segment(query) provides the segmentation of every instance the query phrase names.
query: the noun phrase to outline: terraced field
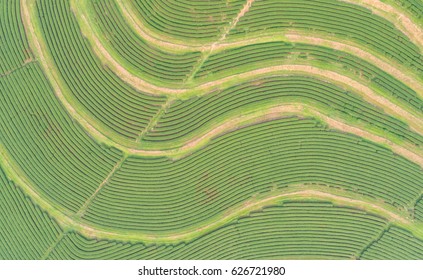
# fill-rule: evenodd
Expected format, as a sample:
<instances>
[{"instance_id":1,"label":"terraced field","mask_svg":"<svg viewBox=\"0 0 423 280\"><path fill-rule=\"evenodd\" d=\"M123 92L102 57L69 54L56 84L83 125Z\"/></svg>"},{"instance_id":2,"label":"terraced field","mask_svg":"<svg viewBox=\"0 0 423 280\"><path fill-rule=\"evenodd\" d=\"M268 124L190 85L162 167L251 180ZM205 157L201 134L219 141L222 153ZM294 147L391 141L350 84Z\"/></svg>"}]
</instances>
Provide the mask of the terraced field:
<instances>
[{"instance_id":1,"label":"terraced field","mask_svg":"<svg viewBox=\"0 0 423 280\"><path fill-rule=\"evenodd\" d=\"M228 0L206 1L168 0L0 0L0 259L423 259L423 253L423 2L419 0L344 0Z\"/></svg>"}]
</instances>

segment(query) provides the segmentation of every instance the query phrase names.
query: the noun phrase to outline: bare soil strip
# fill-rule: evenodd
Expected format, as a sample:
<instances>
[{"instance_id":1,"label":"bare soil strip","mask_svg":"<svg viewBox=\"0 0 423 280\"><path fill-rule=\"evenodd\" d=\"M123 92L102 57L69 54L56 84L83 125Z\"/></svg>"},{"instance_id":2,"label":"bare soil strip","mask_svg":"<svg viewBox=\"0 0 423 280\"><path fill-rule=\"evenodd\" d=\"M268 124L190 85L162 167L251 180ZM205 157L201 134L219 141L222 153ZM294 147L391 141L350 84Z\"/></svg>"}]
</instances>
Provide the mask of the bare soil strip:
<instances>
[{"instance_id":1,"label":"bare soil strip","mask_svg":"<svg viewBox=\"0 0 423 280\"><path fill-rule=\"evenodd\" d=\"M82 15L81 17L83 21L84 27L82 31L93 43L93 49L97 56L101 57L107 63L117 76L127 83L136 88L154 94L177 95L186 93L194 89L205 90L209 88L223 83L221 79L196 86L195 88L183 88L179 89L159 86L150 83L131 73L113 58L90 28L88 20ZM406 74L392 65L396 65L393 63L388 63L361 49L353 46L325 39L303 35L299 35L290 31L285 36L292 41L327 46L339 50L349 52L362 59L371 62L376 66L397 78L418 93L423 97L423 85L419 82ZM209 55L212 50L208 50L200 59L188 80L195 74ZM211 48L218 48L219 44L217 41ZM253 44L256 40L252 40L247 42ZM234 76L229 76L229 78Z\"/></svg>"},{"instance_id":2,"label":"bare soil strip","mask_svg":"<svg viewBox=\"0 0 423 280\"><path fill-rule=\"evenodd\" d=\"M281 71L305 73L321 77L328 81L334 81L352 88L365 99L370 103L382 108L396 116L406 120L412 129L421 134L423 134L423 119L419 118L408 112L392 102L376 93L368 87L363 85L356 81L348 77L339 74L335 72L318 68L313 66L303 65L280 65L278 66L272 66L251 71L236 75L237 79L246 79L265 74ZM230 81L235 76L229 76L222 79L204 84L198 87L198 89L208 88Z\"/></svg>"},{"instance_id":3,"label":"bare soil strip","mask_svg":"<svg viewBox=\"0 0 423 280\"><path fill-rule=\"evenodd\" d=\"M171 156L170 152L176 154L183 152L187 153L194 149L204 145L208 141L213 138L233 130L239 129L247 124L262 122L280 118L287 115L304 116L304 108L312 115L317 117L329 125L330 128L344 132L354 134L377 143L388 146L394 152L414 162L423 167L423 159L422 155L411 151L406 148L396 144L389 140L380 136L375 135L367 131L347 124L335 119L329 117L319 112L308 106L300 104L291 104L287 105L279 105L258 113L235 118L224 123L216 127L200 137L193 139L177 150L159 151L144 151L158 156L159 155ZM130 153L137 154L140 150L129 149Z\"/></svg>"}]
</instances>

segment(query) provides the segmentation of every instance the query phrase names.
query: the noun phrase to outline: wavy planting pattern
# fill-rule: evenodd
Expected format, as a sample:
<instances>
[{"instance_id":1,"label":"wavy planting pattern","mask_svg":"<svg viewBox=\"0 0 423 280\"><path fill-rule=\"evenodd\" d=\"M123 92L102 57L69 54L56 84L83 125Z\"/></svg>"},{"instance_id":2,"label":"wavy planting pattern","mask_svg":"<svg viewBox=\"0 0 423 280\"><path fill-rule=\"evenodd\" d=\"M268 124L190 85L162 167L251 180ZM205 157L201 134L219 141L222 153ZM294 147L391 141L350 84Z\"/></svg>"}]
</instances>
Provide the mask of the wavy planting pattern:
<instances>
[{"instance_id":1,"label":"wavy planting pattern","mask_svg":"<svg viewBox=\"0 0 423 280\"><path fill-rule=\"evenodd\" d=\"M406 124L388 115L384 114L382 110L365 101L355 93L319 79L303 76L289 75L258 79L250 82L238 85L200 97L196 97L181 101L176 101L170 105L162 115L155 126L145 134L141 141L155 148L175 147L179 143L183 143L213 126L213 124L221 122L231 116L245 113L274 104L298 102L314 105L324 111L340 115L345 119L350 119L354 122L373 126L386 134L390 134L413 145L422 146L423 138L420 134L410 131Z\"/></svg>"},{"instance_id":2,"label":"wavy planting pattern","mask_svg":"<svg viewBox=\"0 0 423 280\"><path fill-rule=\"evenodd\" d=\"M262 259L285 258L328 258L333 259L344 258L357 258L364 247L377 237L387 224L383 219L352 208L336 207L329 203L309 201L289 201L282 204L265 208L261 211L252 213L188 243L166 246L135 244L91 240L76 234L68 234L51 254L49 258L56 259L180 259Z\"/></svg>"},{"instance_id":3,"label":"wavy planting pattern","mask_svg":"<svg viewBox=\"0 0 423 280\"><path fill-rule=\"evenodd\" d=\"M382 260L390 259L395 260L402 259L406 259L410 260L412 259L421 260L423 257L423 241L415 238L415 237L405 230L397 227L392 227L387 231L385 232L379 240L375 242L365 250L361 257L363 259L384 259Z\"/></svg>"},{"instance_id":4,"label":"wavy planting pattern","mask_svg":"<svg viewBox=\"0 0 423 280\"><path fill-rule=\"evenodd\" d=\"M201 54L200 52L189 52L181 54L166 52L147 42L130 29L121 14L114 0L100 0L89 3L92 7L96 16L95 18L103 35L118 57L122 57L125 64L136 73L138 73L157 82L181 82L189 76L193 69L194 65L198 60ZM210 5L209 1L206 5Z\"/></svg>"},{"instance_id":5,"label":"wavy planting pattern","mask_svg":"<svg viewBox=\"0 0 423 280\"><path fill-rule=\"evenodd\" d=\"M44 212L32 203L31 199L26 196L19 188L7 179L2 169L0 169L0 259L40 259L48 249L61 234L61 229L51 218L48 214Z\"/></svg>"},{"instance_id":6,"label":"wavy planting pattern","mask_svg":"<svg viewBox=\"0 0 423 280\"><path fill-rule=\"evenodd\" d=\"M20 19L20 2L15 0L0 0L0 47L0 77L20 68L25 64L29 63L33 60L33 56L28 44L22 22Z\"/></svg>"},{"instance_id":7,"label":"wavy planting pattern","mask_svg":"<svg viewBox=\"0 0 423 280\"><path fill-rule=\"evenodd\" d=\"M311 1L305 0L271 0L263 1L257 0L253 4L250 10L239 22L236 27L230 33L229 38L239 38L243 36L251 36L266 32L288 31L295 30L306 32L321 32L328 35L334 34L342 37L346 39L351 39L363 46L369 47L375 51L383 55L393 59L415 71L420 76L423 70L422 55L418 47L413 44L405 35L395 28L393 24L382 18L374 14L368 9L342 1L322 0Z\"/></svg>"},{"instance_id":8,"label":"wavy planting pattern","mask_svg":"<svg viewBox=\"0 0 423 280\"><path fill-rule=\"evenodd\" d=\"M72 11L70 1L36 0L0 1L0 259L266 259L273 258L352 259L423 259L423 197L421 96L422 53L409 32L401 33L404 14L396 18L394 10L375 2L374 6L352 1L258 0L204 1L168 0L110 0L89 2L89 11ZM336 50L322 46L315 40L310 43L294 43L294 37L315 30L319 40L340 40L371 52L361 56L339 50L336 41L330 41ZM420 24L418 0L395 0L416 22ZM131 14L123 6L136 8L151 37L131 26ZM110 61L97 52L99 48L121 64L118 68L108 67ZM126 67L141 83L126 83ZM285 37L264 37L274 31L292 32ZM166 84L174 86L149 93L151 82L157 87ZM393 61L391 69L382 66Z\"/></svg>"},{"instance_id":9,"label":"wavy planting pattern","mask_svg":"<svg viewBox=\"0 0 423 280\"><path fill-rule=\"evenodd\" d=\"M210 1L202 1L196 0L192 1L178 0L134 0L133 4L140 16L148 25L164 35L184 39L195 39L195 41L202 41L211 42L217 39L221 35L245 4L245 0L234 0L228 1L224 0Z\"/></svg>"},{"instance_id":10,"label":"wavy planting pattern","mask_svg":"<svg viewBox=\"0 0 423 280\"><path fill-rule=\"evenodd\" d=\"M391 151L354 136L326 130L322 124L312 119L286 118L249 126L232 132L211 141L205 148L186 157L176 160L163 157L129 157L92 202L83 218L91 223L118 229L166 233L203 224L228 209L232 208L255 195L268 193L272 190L300 184L317 183L340 188L373 197L398 207L402 207L414 202L420 194L423 177L420 167L400 157L395 156Z\"/></svg>"},{"instance_id":11,"label":"wavy planting pattern","mask_svg":"<svg viewBox=\"0 0 423 280\"><path fill-rule=\"evenodd\" d=\"M37 64L31 64L0 79L0 125L1 129L0 140L13 159L39 191L61 207L71 211L76 211L112 169L115 163L122 157L122 153L116 149L104 147L96 143L76 124L71 120L55 97L40 68Z\"/></svg>"},{"instance_id":12,"label":"wavy planting pattern","mask_svg":"<svg viewBox=\"0 0 423 280\"><path fill-rule=\"evenodd\" d=\"M309 64L319 66L325 66L330 69L334 69L338 72L346 71L378 88L388 96L397 102L410 106L419 113L423 113L423 102L418 93L411 89L406 85L374 65L351 54L341 51L335 50L325 47L308 44L284 42L266 42L230 49L212 54L204 63L196 75L196 78L203 80L210 80L251 70L274 65L298 63Z\"/></svg>"},{"instance_id":13,"label":"wavy planting pattern","mask_svg":"<svg viewBox=\"0 0 423 280\"><path fill-rule=\"evenodd\" d=\"M76 99L79 107L88 111L95 119L118 135L135 140L140 132L145 128L156 113L165 99L164 97L150 95L129 86L116 77L109 69L105 68L93 53L88 44L81 34L75 18L70 11L69 1L53 2L48 0L36 1L39 19L49 50L65 84L72 97Z\"/></svg>"}]
</instances>

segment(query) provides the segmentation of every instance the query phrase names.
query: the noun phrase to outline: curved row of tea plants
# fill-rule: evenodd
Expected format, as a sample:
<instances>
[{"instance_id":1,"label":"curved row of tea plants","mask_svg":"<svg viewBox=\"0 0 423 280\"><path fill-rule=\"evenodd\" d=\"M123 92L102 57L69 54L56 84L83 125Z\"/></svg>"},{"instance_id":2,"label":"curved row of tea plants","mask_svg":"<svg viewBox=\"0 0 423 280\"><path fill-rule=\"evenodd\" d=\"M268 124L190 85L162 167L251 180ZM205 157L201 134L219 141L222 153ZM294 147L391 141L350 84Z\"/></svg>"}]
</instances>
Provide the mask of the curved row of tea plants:
<instances>
[{"instance_id":1,"label":"curved row of tea plants","mask_svg":"<svg viewBox=\"0 0 423 280\"><path fill-rule=\"evenodd\" d=\"M44 20L45 16L41 16L41 20L44 33L55 35L57 36L47 39L47 42L57 37L62 40L66 40L76 42L80 41L79 48L82 52L89 54L90 60L78 55L77 48L73 48L65 49L50 43L50 48L55 48L59 51L52 51L52 55L55 61L66 62L68 63L62 67L72 68L72 63L75 58L69 59L71 57L78 57L79 61L85 59L85 63L81 62L76 64L84 67L78 72L60 72L67 85L71 85L75 88L70 88L70 95L75 97L79 100L78 105L84 106L96 120L100 120L101 125L105 125L107 130L108 127L113 127L115 133L128 139L132 140L132 142L149 130L149 123L153 123L153 117L158 110L157 106L154 113L154 106L164 98L156 97L155 104L151 104L153 107L145 108L145 104L141 103L142 107L138 107L139 98L154 98L139 93L134 95L124 91L118 94L118 90L106 85L106 83L99 81L110 78L111 73L106 69L102 68L93 56L92 52L86 44L77 30L69 34L65 31L63 32L59 29L60 25L52 21L48 22ZM76 23L74 18L70 11L69 6L65 1L61 2L59 12L52 12L53 6L51 2L45 1L41 4L37 3L39 16L43 14L45 9L50 17L66 18L70 21L69 25L77 29ZM384 130L388 126L387 133L394 133L402 140L409 140L417 137L406 135L402 130L406 129L402 123L399 132L389 124L387 125L377 125L377 129ZM411 103L416 107L420 106L420 99L411 91L404 91L400 83L401 97ZM83 79L84 83L78 84L81 73L86 73L87 76L94 77L92 82L96 85L89 91L83 91L90 86L90 79ZM101 92L101 98L95 97L96 91L108 91L105 93ZM420 140L413 139L411 142L418 146ZM187 131L176 131L176 133L183 134L187 134ZM391 94L395 95L397 88L394 88ZM393 121L397 123L393 126L398 126L398 120ZM384 87L393 85L392 83ZM138 111L142 108L142 113ZM87 100L91 102L84 102Z\"/></svg>"},{"instance_id":2,"label":"curved row of tea plants","mask_svg":"<svg viewBox=\"0 0 423 280\"><path fill-rule=\"evenodd\" d=\"M423 195L417 202L414 209L415 212L414 213L415 218L420 221L423 222Z\"/></svg>"},{"instance_id":3,"label":"curved row of tea plants","mask_svg":"<svg viewBox=\"0 0 423 280\"><path fill-rule=\"evenodd\" d=\"M266 1L255 1L247 14L243 16L228 37L233 40L247 36L252 36L268 32L289 31L295 30L322 33L329 35L333 34L369 47L378 53L393 59L412 70L421 75L423 71L423 57L418 46L414 45L411 41L390 22L374 14L369 10L360 6L340 1L324 0L313 1L303 0L270 0Z\"/></svg>"},{"instance_id":4,"label":"curved row of tea plants","mask_svg":"<svg viewBox=\"0 0 423 280\"><path fill-rule=\"evenodd\" d=\"M185 157L178 159L170 159L166 157L128 157L90 204L83 218L90 223L117 229L157 233L167 233L208 223L215 216L242 203L255 195L264 195L272 190L300 184L315 183L338 187L353 192L376 198L400 208L414 203L420 195L423 181L423 173L420 166L394 154L389 150L355 136L327 130L323 124L313 119L299 119L295 117L290 117L247 126L211 140L207 146Z\"/></svg>"},{"instance_id":5,"label":"curved row of tea plants","mask_svg":"<svg viewBox=\"0 0 423 280\"><path fill-rule=\"evenodd\" d=\"M29 48L22 22L20 16L20 2L15 0L0 0L0 73L0 77L19 68L24 64L32 60L32 53Z\"/></svg>"},{"instance_id":6,"label":"curved row of tea plants","mask_svg":"<svg viewBox=\"0 0 423 280\"><path fill-rule=\"evenodd\" d=\"M196 0L192 1L170 0L136 0L131 3L131 7L135 9L139 14L139 18L143 20L145 24L162 34L183 39L193 39L197 42L211 42L217 40L242 8L246 0L234 0L228 1L224 0L212 1L206 1Z\"/></svg>"},{"instance_id":7,"label":"curved row of tea plants","mask_svg":"<svg viewBox=\"0 0 423 280\"><path fill-rule=\"evenodd\" d=\"M277 104L297 102L313 105L322 111L337 115L354 123L358 123L377 130L383 135L391 136L419 147L423 144L423 136L410 130L406 124L393 117L385 114L380 108L368 103L355 93L319 79L305 76L291 75L285 75L258 79L199 97L193 97L185 100L173 102L163 113L155 126L145 134L141 140L145 148L154 149L177 147L193 138L197 135L202 134L211 129L217 123L221 123L232 117Z\"/></svg>"},{"instance_id":8,"label":"curved row of tea plants","mask_svg":"<svg viewBox=\"0 0 423 280\"><path fill-rule=\"evenodd\" d=\"M31 182L42 194L64 209L76 212L103 180L122 156L121 152L113 148L102 146L93 141L78 124L73 122L59 102L55 97L53 92L38 64L28 64L28 65L0 79L0 126L1 130L0 139L1 143Z\"/></svg>"},{"instance_id":9,"label":"curved row of tea plants","mask_svg":"<svg viewBox=\"0 0 423 280\"><path fill-rule=\"evenodd\" d=\"M73 221L62 231L52 218L38 208L0 172L0 241L0 258L302 258L352 258L378 256L384 251L388 257L417 258L419 250L413 251L422 242L403 230L393 235L407 249L398 253L394 247L385 248L388 222L380 217L358 210L315 201L284 202L216 227L194 240L172 245L148 245L119 241L119 233L114 240L88 239L75 231L81 228L81 234L95 234L90 228L125 233L133 231L139 234L171 234L186 230L197 230L254 198L269 195L274 191L281 193L289 187L300 185L326 188L372 199L397 210L412 228L418 226L404 210L414 208L418 216L419 203L415 205L422 193L423 173L421 167L385 148L356 136L329 130L322 122L309 118L290 117L247 126L215 138L203 148L182 158L128 156L121 151L99 143L73 119L67 114L37 62L25 63L0 78L0 147L15 169L7 165L6 174L22 177L28 195L36 193L51 203L52 216L59 219L62 214ZM75 110L87 110L109 129L133 140L145 129L153 131L156 120L160 124L160 113L166 97L148 95L128 86L98 60L81 33L67 1L37 0L36 7L45 40L66 90L81 104ZM338 108L366 115L371 126L380 126L418 144L421 136L408 131L405 124L390 118L360 100L341 90ZM307 88L339 88L315 79L292 75L288 77L271 77L235 87L245 89L245 94L253 95L248 89L264 87L268 80L297 77L301 81L314 81ZM205 109L193 115L193 119L214 116L226 109L224 103L210 107L218 113L214 114ZM183 101L189 110L195 111L193 104L208 95ZM18 21L8 18L14 35L21 33ZM316 96L314 102L322 102L323 95ZM245 104L257 101L246 98Z\"/></svg>"},{"instance_id":10,"label":"curved row of tea plants","mask_svg":"<svg viewBox=\"0 0 423 280\"><path fill-rule=\"evenodd\" d=\"M168 83L181 82L189 76L193 69L194 64L197 62L201 54L200 52L171 53L162 50L146 41L129 28L119 9L114 0L96 1L92 1L88 4L95 15L94 19L103 35L113 50L116 58L124 58L119 62L122 62L130 69L148 79L152 79L159 83L165 81ZM209 1L206 5L210 5Z\"/></svg>"},{"instance_id":11,"label":"curved row of tea plants","mask_svg":"<svg viewBox=\"0 0 423 280\"><path fill-rule=\"evenodd\" d=\"M1 167L0 168L0 259L41 259L48 248L57 239L61 232L59 226L44 212L32 203L31 199L26 196L15 184L7 179Z\"/></svg>"},{"instance_id":12,"label":"curved row of tea plants","mask_svg":"<svg viewBox=\"0 0 423 280\"><path fill-rule=\"evenodd\" d=\"M52 259L215 259L246 259L301 258L325 258L336 259L357 258L364 247L377 238L387 225L383 219L352 208L338 207L328 203L316 201L287 201L279 205L267 207L261 211L252 213L190 242L173 245L151 245L147 246L138 243L110 242L103 240L91 240L74 233L68 234L55 248L48 257Z\"/></svg>"},{"instance_id":13,"label":"curved row of tea plants","mask_svg":"<svg viewBox=\"0 0 423 280\"><path fill-rule=\"evenodd\" d=\"M240 73L264 67L282 64L308 64L328 68L340 73L344 72L355 77L359 76L362 80L379 89L395 102L409 107L421 114L423 111L423 102L420 96L406 85L374 65L349 53L320 46L300 43L280 42L266 42L230 49L212 54L204 63L196 74L195 78L201 81L215 80L226 76Z\"/></svg>"},{"instance_id":14,"label":"curved row of tea plants","mask_svg":"<svg viewBox=\"0 0 423 280\"><path fill-rule=\"evenodd\" d=\"M384 232L381 238L375 242L365 250L361 256L362 259L373 259L371 260L380 259L384 260L389 259L396 260L400 259L404 259L413 260L411 259L419 260L423 259L423 241L414 237L414 236L407 231L401 228L395 227L391 227L388 231Z\"/></svg>"},{"instance_id":15,"label":"curved row of tea plants","mask_svg":"<svg viewBox=\"0 0 423 280\"><path fill-rule=\"evenodd\" d=\"M69 1L61 1L41 0L36 2L40 24L47 44L64 85L78 103L79 108L86 111L108 129L119 135L132 139L136 139L140 132L145 128L164 102L164 97L149 95L129 86L121 80L110 70L104 67L95 55L80 32L77 22L70 10Z\"/></svg>"},{"instance_id":16,"label":"curved row of tea plants","mask_svg":"<svg viewBox=\"0 0 423 280\"><path fill-rule=\"evenodd\" d=\"M423 1L419 0L392 0L392 2L393 2L399 6L402 7L409 13L421 24L423 23Z\"/></svg>"}]
</instances>

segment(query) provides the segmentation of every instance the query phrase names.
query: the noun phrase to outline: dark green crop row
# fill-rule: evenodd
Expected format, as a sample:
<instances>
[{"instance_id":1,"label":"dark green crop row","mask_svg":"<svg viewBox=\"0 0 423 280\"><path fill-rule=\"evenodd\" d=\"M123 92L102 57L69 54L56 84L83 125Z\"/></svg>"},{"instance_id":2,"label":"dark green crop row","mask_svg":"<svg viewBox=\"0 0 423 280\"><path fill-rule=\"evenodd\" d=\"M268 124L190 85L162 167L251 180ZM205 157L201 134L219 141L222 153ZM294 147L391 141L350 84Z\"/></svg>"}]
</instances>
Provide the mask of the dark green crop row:
<instances>
[{"instance_id":1,"label":"dark green crop row","mask_svg":"<svg viewBox=\"0 0 423 280\"><path fill-rule=\"evenodd\" d=\"M176 82L180 82L186 78L192 71L193 66L198 60L200 56L201 52L190 52L182 54L171 53L163 51L143 40L136 32L129 28L118 8L114 0L98 0L92 2L96 16L96 21L106 39L117 55L123 58L125 63L137 72L151 79L161 82L165 81Z\"/></svg>"},{"instance_id":2,"label":"dark green crop row","mask_svg":"<svg viewBox=\"0 0 423 280\"><path fill-rule=\"evenodd\" d=\"M399 207L412 203L420 193L423 182L423 175L420 166L394 154L389 150L355 136L328 130L314 119L300 119L293 117L248 126L219 137L213 140L204 148L186 157L175 160L164 157L129 157L97 195L88 208L84 219L92 223L121 230L137 230L154 233L168 233L206 223L231 208L241 204L258 193L263 195L276 188L282 189L292 185L312 183L319 183L340 188L360 194L379 199Z\"/></svg>"},{"instance_id":3,"label":"dark green crop row","mask_svg":"<svg viewBox=\"0 0 423 280\"><path fill-rule=\"evenodd\" d=\"M71 93L76 99L82 108L89 112L92 116L117 134L133 139L144 129L164 101L164 97L152 96L136 90L123 82L110 70L104 67L92 51L86 40L81 34L76 20L69 7L69 1L39 0L37 4L38 15L49 50L64 82Z\"/></svg>"},{"instance_id":4,"label":"dark green crop row","mask_svg":"<svg viewBox=\"0 0 423 280\"><path fill-rule=\"evenodd\" d=\"M423 241L414 237L414 236L405 230L397 227L391 227L388 231L384 233L380 239L376 242L375 242L365 250L361 257L363 259L370 259L375 260L380 259L384 260L389 259L395 260L399 259L416 260L423 260Z\"/></svg>"},{"instance_id":5,"label":"dark green crop row","mask_svg":"<svg viewBox=\"0 0 423 280\"><path fill-rule=\"evenodd\" d=\"M47 250L54 242L58 237L61 231L58 225L45 213L32 203L32 201L17 187L13 183L8 181L2 169L0 167L0 260L11 259L40 259Z\"/></svg>"},{"instance_id":6,"label":"dark green crop row","mask_svg":"<svg viewBox=\"0 0 423 280\"><path fill-rule=\"evenodd\" d=\"M32 59L32 53L29 47L20 15L20 0L0 0L0 76L21 67L26 62Z\"/></svg>"},{"instance_id":7,"label":"dark green crop row","mask_svg":"<svg viewBox=\"0 0 423 280\"><path fill-rule=\"evenodd\" d=\"M293 76L276 76L257 80L227 88L223 91L192 98L184 101L176 101L162 116L155 127L143 137L143 142L155 147L168 147L172 145L179 145L210 129L215 124L223 121L234 114L239 115L255 109L280 103L298 102L314 105L326 111L339 113L344 118L353 120L378 129L420 147L423 142L422 136L410 130L406 124L386 114L382 110L367 102L355 93L347 91L333 84L311 77L291 75Z\"/></svg>"},{"instance_id":8,"label":"dark green crop row","mask_svg":"<svg viewBox=\"0 0 423 280\"><path fill-rule=\"evenodd\" d=\"M30 64L7 76L0 79L0 141L12 158L22 170L36 189L56 204L76 212L107 176L123 155L120 151L100 146L89 137L77 123L74 123L56 98L38 64Z\"/></svg>"},{"instance_id":9,"label":"dark green crop row","mask_svg":"<svg viewBox=\"0 0 423 280\"><path fill-rule=\"evenodd\" d=\"M138 243L111 242L104 240L91 240L74 233L68 234L50 255L50 259L244 259L321 258L340 259L357 258L362 250L381 233L387 225L383 219L352 208L338 207L328 203L307 201L287 202L280 205L268 207L261 211L252 213L200 237L192 241L171 246L145 245Z\"/></svg>"},{"instance_id":10,"label":"dark green crop row","mask_svg":"<svg viewBox=\"0 0 423 280\"><path fill-rule=\"evenodd\" d=\"M207 42L216 41L243 7L245 0L216 0L212 1L192 0L134 0L133 5L139 14L141 20L150 28L167 36L175 37L181 39L194 39L197 41L205 41Z\"/></svg>"},{"instance_id":11,"label":"dark green crop row","mask_svg":"<svg viewBox=\"0 0 423 280\"><path fill-rule=\"evenodd\" d=\"M238 38L247 34L252 35L256 35L268 31L286 31L297 30L313 32L318 32L330 35L334 34L357 42L363 46L367 46L382 55L387 57L392 58L410 69L412 69L419 75L423 75L423 57L418 47L416 46L390 22L374 14L369 10L360 6L340 1L326 0L316 0L312 1L308 0L256 0L247 14L241 18L239 22L231 32L229 37Z\"/></svg>"}]
</instances>

